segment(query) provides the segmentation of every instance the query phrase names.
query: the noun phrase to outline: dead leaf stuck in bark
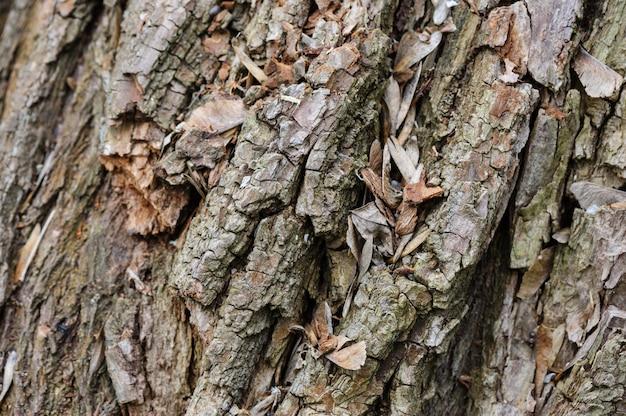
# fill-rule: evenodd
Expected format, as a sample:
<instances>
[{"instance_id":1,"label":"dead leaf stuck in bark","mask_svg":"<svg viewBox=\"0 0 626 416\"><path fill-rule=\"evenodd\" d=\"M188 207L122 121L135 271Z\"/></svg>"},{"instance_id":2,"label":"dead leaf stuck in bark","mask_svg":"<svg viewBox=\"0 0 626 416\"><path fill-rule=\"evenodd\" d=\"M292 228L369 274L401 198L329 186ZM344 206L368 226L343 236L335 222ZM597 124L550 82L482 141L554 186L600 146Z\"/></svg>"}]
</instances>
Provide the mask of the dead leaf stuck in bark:
<instances>
[{"instance_id":1,"label":"dead leaf stuck in bark","mask_svg":"<svg viewBox=\"0 0 626 416\"><path fill-rule=\"evenodd\" d=\"M536 331L537 334L535 348L535 356L536 368L534 381L535 383L535 396L539 397L543 388L544 380L549 368L552 366L561 347L565 336L565 324L561 324L555 329L549 328L542 324Z\"/></svg>"},{"instance_id":2,"label":"dead leaf stuck in bark","mask_svg":"<svg viewBox=\"0 0 626 416\"><path fill-rule=\"evenodd\" d=\"M296 330L304 333L312 350L312 354L316 359L324 355L324 356L337 365L348 370L359 370L365 362L366 356L366 343L362 341L344 348L345 343L352 341L352 339L342 335L337 336L333 334L332 318L330 308L326 301L317 307L311 322L303 327L299 325L291 325L289 330Z\"/></svg>"},{"instance_id":3,"label":"dead leaf stuck in bark","mask_svg":"<svg viewBox=\"0 0 626 416\"><path fill-rule=\"evenodd\" d=\"M211 97L207 102L194 109L188 118L181 127L184 130L197 130L212 134L219 134L238 126L242 124L247 113L247 109L241 97L217 94Z\"/></svg>"},{"instance_id":4,"label":"dead leaf stuck in bark","mask_svg":"<svg viewBox=\"0 0 626 416\"><path fill-rule=\"evenodd\" d=\"M0 404L6 395L12 383L13 379L14 372L17 359L17 352L14 350L12 350L9 355L6 362L4 370L3 378L2 391L0 394Z\"/></svg>"},{"instance_id":5,"label":"dead leaf stuck in bark","mask_svg":"<svg viewBox=\"0 0 626 416\"><path fill-rule=\"evenodd\" d=\"M26 243L20 252L20 256L18 262L15 273L15 282L19 282L23 281L30 265L36 253L40 243L56 212L56 208L51 211L42 228L38 223L33 229Z\"/></svg>"},{"instance_id":6,"label":"dead leaf stuck in bark","mask_svg":"<svg viewBox=\"0 0 626 416\"><path fill-rule=\"evenodd\" d=\"M344 348L334 351L326 356L329 360L341 367L350 370L359 370L364 365L366 358L366 344L363 340L359 342Z\"/></svg>"},{"instance_id":7,"label":"dead leaf stuck in bark","mask_svg":"<svg viewBox=\"0 0 626 416\"><path fill-rule=\"evenodd\" d=\"M551 273L553 265L554 257L556 250L556 245L542 250L535 261L527 272L523 275L521 284L517 294L518 299L526 299L535 294Z\"/></svg>"},{"instance_id":8,"label":"dead leaf stuck in bark","mask_svg":"<svg viewBox=\"0 0 626 416\"><path fill-rule=\"evenodd\" d=\"M408 73L411 67L423 59L436 49L443 37L442 33L438 31L431 34L419 33L412 31L404 33L400 41L397 52L393 71L394 77L401 79L409 79L413 74L412 72Z\"/></svg>"},{"instance_id":9,"label":"dead leaf stuck in bark","mask_svg":"<svg viewBox=\"0 0 626 416\"><path fill-rule=\"evenodd\" d=\"M423 176L419 182L407 184L404 188L404 200L415 204L419 204L429 200L435 198L439 197L443 195L443 189L438 186L432 187L428 187Z\"/></svg>"},{"instance_id":10,"label":"dead leaf stuck in bark","mask_svg":"<svg viewBox=\"0 0 626 416\"><path fill-rule=\"evenodd\" d=\"M623 77L618 73L591 55L583 48L579 46L579 51L573 63L573 67L585 89L586 93L592 97L610 97L620 88L623 82Z\"/></svg>"},{"instance_id":11,"label":"dead leaf stuck in bark","mask_svg":"<svg viewBox=\"0 0 626 416\"><path fill-rule=\"evenodd\" d=\"M265 82L268 78L264 72L247 54L244 50L239 44L235 37L232 41L232 46L235 53L239 59L246 68L255 79L261 83Z\"/></svg>"}]
</instances>

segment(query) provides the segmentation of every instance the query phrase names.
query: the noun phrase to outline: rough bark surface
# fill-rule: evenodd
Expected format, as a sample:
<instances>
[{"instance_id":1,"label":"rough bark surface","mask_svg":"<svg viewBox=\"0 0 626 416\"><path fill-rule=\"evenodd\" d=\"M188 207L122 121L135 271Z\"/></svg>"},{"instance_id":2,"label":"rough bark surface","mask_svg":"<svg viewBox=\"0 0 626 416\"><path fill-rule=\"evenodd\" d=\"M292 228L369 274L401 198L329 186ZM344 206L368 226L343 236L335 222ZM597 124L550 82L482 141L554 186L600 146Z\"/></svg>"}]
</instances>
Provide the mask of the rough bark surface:
<instances>
[{"instance_id":1,"label":"rough bark surface","mask_svg":"<svg viewBox=\"0 0 626 416\"><path fill-rule=\"evenodd\" d=\"M17 0L0 4L0 157L3 181L0 187L0 346L6 395L0 398L2 414L195 415L305 415L618 414L626 412L626 282L626 178L626 93L622 86L626 68L626 5L619 0L550 2L477 0L460 2L364 0L343 1L315 0L106 2ZM380 233L354 246L352 214L370 200L401 232ZM426 189L407 179L396 152L391 165L388 152L397 129L424 167ZM388 191L403 179L415 188L442 196L422 204L391 205ZM392 181L375 176L376 145L392 168ZM401 111L390 104L412 85L417 92ZM393 246L414 239L394 263L383 246ZM366 356L361 366L355 349L364 343ZM350 338L344 353L336 343Z\"/></svg>"}]
</instances>

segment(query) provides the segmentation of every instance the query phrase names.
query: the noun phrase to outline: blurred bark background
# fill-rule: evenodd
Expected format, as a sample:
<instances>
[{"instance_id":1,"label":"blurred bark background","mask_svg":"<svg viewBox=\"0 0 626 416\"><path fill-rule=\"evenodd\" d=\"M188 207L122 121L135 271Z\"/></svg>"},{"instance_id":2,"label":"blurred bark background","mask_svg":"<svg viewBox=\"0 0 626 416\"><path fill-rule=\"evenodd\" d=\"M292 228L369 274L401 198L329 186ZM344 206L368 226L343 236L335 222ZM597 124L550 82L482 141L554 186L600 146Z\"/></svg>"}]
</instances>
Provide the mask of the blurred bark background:
<instances>
[{"instance_id":1,"label":"blurred bark background","mask_svg":"<svg viewBox=\"0 0 626 416\"><path fill-rule=\"evenodd\" d=\"M621 89L626 68L626 4L618 0L512 1L329 0L141 1L0 1L0 156L2 171L0 190L0 363L4 372L1 412L16 415L303 415L620 414L626 412L626 280L626 171L626 93Z\"/></svg>"}]
</instances>

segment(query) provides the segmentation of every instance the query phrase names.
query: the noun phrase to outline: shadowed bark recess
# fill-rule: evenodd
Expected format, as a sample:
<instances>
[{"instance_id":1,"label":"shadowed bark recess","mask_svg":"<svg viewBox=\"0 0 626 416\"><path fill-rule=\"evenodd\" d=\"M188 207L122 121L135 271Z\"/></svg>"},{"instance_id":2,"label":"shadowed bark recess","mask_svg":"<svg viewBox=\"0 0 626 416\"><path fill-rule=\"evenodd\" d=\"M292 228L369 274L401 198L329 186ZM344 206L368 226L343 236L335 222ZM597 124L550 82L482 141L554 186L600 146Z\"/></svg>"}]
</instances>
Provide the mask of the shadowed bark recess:
<instances>
[{"instance_id":1,"label":"shadowed bark recess","mask_svg":"<svg viewBox=\"0 0 626 416\"><path fill-rule=\"evenodd\" d=\"M626 5L616 0L567 0L557 7L542 1L315 0L106 2L27 0L0 4L0 157L3 181L0 187L0 365L4 371L0 406L3 414L185 415L311 415L614 414L626 411L624 359L626 244L626 160L623 77L626 72Z\"/></svg>"}]
</instances>

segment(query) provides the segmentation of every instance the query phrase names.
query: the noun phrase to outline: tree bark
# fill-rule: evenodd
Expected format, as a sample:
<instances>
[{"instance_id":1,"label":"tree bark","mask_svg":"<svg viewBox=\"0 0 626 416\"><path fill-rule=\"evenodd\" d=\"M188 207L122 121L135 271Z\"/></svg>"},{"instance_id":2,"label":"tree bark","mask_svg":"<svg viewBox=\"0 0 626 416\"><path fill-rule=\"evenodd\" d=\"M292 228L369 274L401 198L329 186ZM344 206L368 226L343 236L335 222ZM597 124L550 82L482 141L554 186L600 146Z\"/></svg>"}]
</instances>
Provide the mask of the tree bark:
<instances>
[{"instance_id":1,"label":"tree bark","mask_svg":"<svg viewBox=\"0 0 626 416\"><path fill-rule=\"evenodd\" d=\"M626 160L623 77L626 72L626 5L617 0L564 2L467 0L457 5L419 0L210 2L17 1L0 3L0 158L3 170L0 192L0 341L6 396L0 399L2 414L195 415L305 415L618 414L626 411L625 331L626 213ZM352 219L369 206L384 219L369 236ZM425 174L409 179L398 152L412 155ZM399 117L402 94L409 95L405 114Z\"/></svg>"}]
</instances>

